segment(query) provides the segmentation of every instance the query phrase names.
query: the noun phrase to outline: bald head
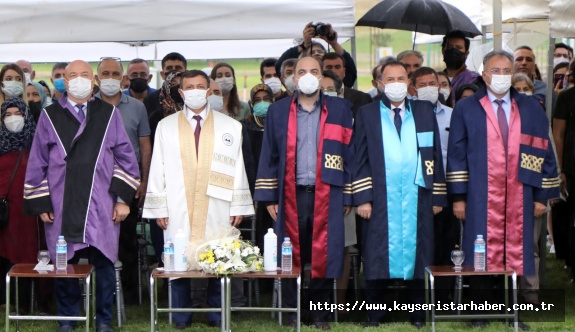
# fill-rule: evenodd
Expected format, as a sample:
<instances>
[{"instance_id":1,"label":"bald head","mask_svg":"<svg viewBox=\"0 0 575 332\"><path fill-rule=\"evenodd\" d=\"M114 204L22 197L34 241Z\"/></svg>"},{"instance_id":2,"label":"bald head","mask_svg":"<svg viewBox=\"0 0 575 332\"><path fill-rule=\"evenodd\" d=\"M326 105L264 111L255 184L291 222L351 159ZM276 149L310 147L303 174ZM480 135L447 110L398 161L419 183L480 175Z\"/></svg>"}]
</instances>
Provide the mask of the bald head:
<instances>
[{"instance_id":1,"label":"bald head","mask_svg":"<svg viewBox=\"0 0 575 332\"><path fill-rule=\"evenodd\" d=\"M30 81L34 80L35 76L35 72L32 67L31 63L25 60L19 60L15 62L22 70Z\"/></svg>"},{"instance_id":2,"label":"bald head","mask_svg":"<svg viewBox=\"0 0 575 332\"><path fill-rule=\"evenodd\" d=\"M66 68L64 76L67 81L71 80L75 78L80 77L86 78L92 80L93 78L93 70L90 65L86 62L82 60L75 60L69 64Z\"/></svg>"}]
</instances>

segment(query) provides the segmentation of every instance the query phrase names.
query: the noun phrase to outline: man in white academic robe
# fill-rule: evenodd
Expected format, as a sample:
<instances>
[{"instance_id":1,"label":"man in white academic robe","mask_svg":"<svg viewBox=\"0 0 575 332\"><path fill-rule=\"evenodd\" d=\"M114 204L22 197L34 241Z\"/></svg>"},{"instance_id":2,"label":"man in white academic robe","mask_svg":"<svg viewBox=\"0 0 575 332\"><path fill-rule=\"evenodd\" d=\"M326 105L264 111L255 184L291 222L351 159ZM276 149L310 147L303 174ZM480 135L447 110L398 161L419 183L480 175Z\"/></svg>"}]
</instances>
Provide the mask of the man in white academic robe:
<instances>
[{"instance_id":1,"label":"man in white academic robe","mask_svg":"<svg viewBox=\"0 0 575 332\"><path fill-rule=\"evenodd\" d=\"M211 94L209 87L209 78L202 71L192 70L184 73L181 80L180 93L185 102L185 109L163 119L157 127L143 217L157 220L158 225L164 230L164 239L173 238L178 229L182 229L192 247L216 238L241 222L242 216L255 214L245 170L242 152L242 127L240 123L225 115L211 110L206 98ZM191 307L190 286L189 279L172 280L173 297L171 305L175 308L184 308ZM208 284L208 307L221 307L219 279L210 278ZM176 324L176 329L185 329L191 323L192 313L174 313L173 317ZM218 326L221 321L220 313L208 313L208 320L211 326Z\"/></svg>"}]
</instances>

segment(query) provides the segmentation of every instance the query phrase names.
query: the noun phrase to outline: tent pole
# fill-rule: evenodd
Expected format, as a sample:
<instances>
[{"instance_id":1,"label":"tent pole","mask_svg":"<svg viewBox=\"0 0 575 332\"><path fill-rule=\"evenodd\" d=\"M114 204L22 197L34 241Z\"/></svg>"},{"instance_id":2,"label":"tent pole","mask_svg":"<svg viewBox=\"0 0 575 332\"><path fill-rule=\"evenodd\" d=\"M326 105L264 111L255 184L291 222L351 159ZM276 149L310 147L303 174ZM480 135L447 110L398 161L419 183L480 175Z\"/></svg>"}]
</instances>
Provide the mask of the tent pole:
<instances>
[{"instance_id":1,"label":"tent pole","mask_svg":"<svg viewBox=\"0 0 575 332\"><path fill-rule=\"evenodd\" d=\"M486 44L487 40L487 26L483 25L481 27L482 38L481 36L481 43L482 45Z\"/></svg>"},{"instance_id":2,"label":"tent pole","mask_svg":"<svg viewBox=\"0 0 575 332\"><path fill-rule=\"evenodd\" d=\"M502 51L502 9L501 0L493 0L493 45L495 51Z\"/></svg>"},{"instance_id":3,"label":"tent pole","mask_svg":"<svg viewBox=\"0 0 575 332\"><path fill-rule=\"evenodd\" d=\"M415 44L417 32L417 24L416 26L416 31L415 29L414 34L413 41L412 50L415 50Z\"/></svg>"},{"instance_id":4,"label":"tent pole","mask_svg":"<svg viewBox=\"0 0 575 332\"><path fill-rule=\"evenodd\" d=\"M552 99L554 87L553 63L555 40L555 38L551 37L549 39L548 53L547 72L547 82L546 97L545 102L547 116L549 120L551 120L552 112Z\"/></svg>"},{"instance_id":5,"label":"tent pole","mask_svg":"<svg viewBox=\"0 0 575 332\"><path fill-rule=\"evenodd\" d=\"M356 43L355 32L353 37L351 37L351 55L354 60L356 63L357 65L356 47ZM355 83L354 81L354 89L357 89L357 79Z\"/></svg>"}]
</instances>

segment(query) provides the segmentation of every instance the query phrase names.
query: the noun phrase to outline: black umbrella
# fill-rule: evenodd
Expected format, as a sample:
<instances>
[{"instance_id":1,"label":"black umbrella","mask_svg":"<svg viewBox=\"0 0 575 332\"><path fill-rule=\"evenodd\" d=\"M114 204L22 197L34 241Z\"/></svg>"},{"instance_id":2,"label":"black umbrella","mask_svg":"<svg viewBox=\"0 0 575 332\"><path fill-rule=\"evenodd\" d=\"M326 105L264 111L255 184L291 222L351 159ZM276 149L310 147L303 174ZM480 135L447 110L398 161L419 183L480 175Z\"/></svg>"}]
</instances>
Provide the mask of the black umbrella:
<instances>
[{"instance_id":1,"label":"black umbrella","mask_svg":"<svg viewBox=\"0 0 575 332\"><path fill-rule=\"evenodd\" d=\"M469 37L474 37L482 34L470 19L462 12L452 5L445 3L440 0L383 0L365 14L357 23L356 26L365 26L411 31L424 33L434 35L444 35L453 30L459 30L465 33Z\"/></svg>"}]
</instances>

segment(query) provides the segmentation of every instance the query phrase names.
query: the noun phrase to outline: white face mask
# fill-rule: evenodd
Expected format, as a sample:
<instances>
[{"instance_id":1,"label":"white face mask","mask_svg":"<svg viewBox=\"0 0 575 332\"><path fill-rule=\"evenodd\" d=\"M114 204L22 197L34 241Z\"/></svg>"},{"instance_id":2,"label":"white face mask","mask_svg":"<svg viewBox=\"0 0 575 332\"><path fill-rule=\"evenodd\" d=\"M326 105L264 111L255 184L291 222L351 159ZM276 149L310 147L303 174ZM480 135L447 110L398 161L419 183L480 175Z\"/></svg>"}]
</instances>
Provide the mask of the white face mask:
<instances>
[{"instance_id":1,"label":"white face mask","mask_svg":"<svg viewBox=\"0 0 575 332\"><path fill-rule=\"evenodd\" d=\"M206 105L207 101L206 95L208 90L198 89L193 89L191 90L187 90L183 91L184 95L184 102L188 108L195 110L201 109Z\"/></svg>"},{"instance_id":2,"label":"white face mask","mask_svg":"<svg viewBox=\"0 0 575 332\"><path fill-rule=\"evenodd\" d=\"M2 90L4 94L5 94L9 97L18 97L23 94L23 86L21 82L15 81L3 81L2 84L3 85Z\"/></svg>"},{"instance_id":3,"label":"white face mask","mask_svg":"<svg viewBox=\"0 0 575 332\"><path fill-rule=\"evenodd\" d=\"M450 89L448 88L442 88L441 87L440 92L443 96L446 101L447 101L450 94Z\"/></svg>"},{"instance_id":4,"label":"white face mask","mask_svg":"<svg viewBox=\"0 0 575 332\"><path fill-rule=\"evenodd\" d=\"M394 83L389 83L384 85L384 92L388 99L392 102L396 102L396 103L404 100L407 94L407 85L406 83L398 82L392 82Z\"/></svg>"},{"instance_id":5,"label":"white face mask","mask_svg":"<svg viewBox=\"0 0 575 332\"><path fill-rule=\"evenodd\" d=\"M439 94L439 90L437 86L426 86L428 87L424 87L416 89L417 91L417 96L418 100L424 100L429 101L433 103L436 103L438 99Z\"/></svg>"},{"instance_id":6,"label":"white face mask","mask_svg":"<svg viewBox=\"0 0 575 332\"><path fill-rule=\"evenodd\" d=\"M215 81L219 84L223 95L225 95L229 94L231 90L232 90L234 85L233 80L234 80L233 77L223 77L221 78L217 78Z\"/></svg>"},{"instance_id":7,"label":"white face mask","mask_svg":"<svg viewBox=\"0 0 575 332\"><path fill-rule=\"evenodd\" d=\"M296 88L294 80L294 76L293 74L284 79L284 84L287 90L292 93L296 90Z\"/></svg>"},{"instance_id":8,"label":"white face mask","mask_svg":"<svg viewBox=\"0 0 575 332\"><path fill-rule=\"evenodd\" d=\"M31 81L31 73L24 73L25 77L25 80L27 86Z\"/></svg>"},{"instance_id":9,"label":"white face mask","mask_svg":"<svg viewBox=\"0 0 575 332\"><path fill-rule=\"evenodd\" d=\"M563 57L558 57L560 58L554 58L553 61L553 65L554 67L561 63L569 63L569 60Z\"/></svg>"},{"instance_id":10,"label":"white face mask","mask_svg":"<svg viewBox=\"0 0 575 332\"><path fill-rule=\"evenodd\" d=\"M274 95L280 91L281 91L281 87L282 85L280 79L276 77L271 77L273 78L265 79L263 83L269 86L271 89Z\"/></svg>"},{"instance_id":11,"label":"white face mask","mask_svg":"<svg viewBox=\"0 0 575 332\"><path fill-rule=\"evenodd\" d=\"M24 126L24 117L22 116L17 115L13 115L5 118L4 122L6 126L6 127L10 132L17 133L21 132Z\"/></svg>"},{"instance_id":12,"label":"white face mask","mask_svg":"<svg viewBox=\"0 0 575 332\"><path fill-rule=\"evenodd\" d=\"M318 90L319 86L319 79L310 73L307 73L298 79L298 88L303 94L310 95L314 93Z\"/></svg>"},{"instance_id":13,"label":"white face mask","mask_svg":"<svg viewBox=\"0 0 575 332\"><path fill-rule=\"evenodd\" d=\"M121 81L117 79L114 79L110 78L108 79L101 79L100 82L100 89L103 94L109 97L116 96L119 92L120 94L120 89Z\"/></svg>"},{"instance_id":14,"label":"white face mask","mask_svg":"<svg viewBox=\"0 0 575 332\"><path fill-rule=\"evenodd\" d=\"M327 91L329 92L324 92L324 94L330 96L334 97L338 97L338 96L337 92L333 91Z\"/></svg>"},{"instance_id":15,"label":"white face mask","mask_svg":"<svg viewBox=\"0 0 575 332\"><path fill-rule=\"evenodd\" d=\"M74 97L78 99L83 99L89 96L92 92L92 80L82 77L78 77L68 81L68 93Z\"/></svg>"},{"instance_id":16,"label":"white face mask","mask_svg":"<svg viewBox=\"0 0 575 332\"><path fill-rule=\"evenodd\" d=\"M496 94L506 94L509 90L511 86L511 83L512 75L491 75L491 84L488 84L489 88Z\"/></svg>"},{"instance_id":17,"label":"white face mask","mask_svg":"<svg viewBox=\"0 0 575 332\"><path fill-rule=\"evenodd\" d=\"M524 92L522 93L528 96L532 96L533 94L533 93L529 91L530 92Z\"/></svg>"},{"instance_id":18,"label":"white face mask","mask_svg":"<svg viewBox=\"0 0 575 332\"><path fill-rule=\"evenodd\" d=\"M46 107L50 106L53 102L52 103L52 98L48 96L46 96L45 101L45 107Z\"/></svg>"},{"instance_id":19,"label":"white face mask","mask_svg":"<svg viewBox=\"0 0 575 332\"><path fill-rule=\"evenodd\" d=\"M213 95L211 95L207 97L207 101L209 102L211 109L216 111L221 112L223 109L223 96L220 96L212 94Z\"/></svg>"}]
</instances>

